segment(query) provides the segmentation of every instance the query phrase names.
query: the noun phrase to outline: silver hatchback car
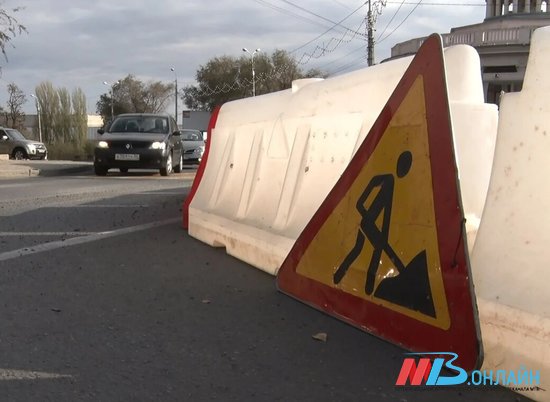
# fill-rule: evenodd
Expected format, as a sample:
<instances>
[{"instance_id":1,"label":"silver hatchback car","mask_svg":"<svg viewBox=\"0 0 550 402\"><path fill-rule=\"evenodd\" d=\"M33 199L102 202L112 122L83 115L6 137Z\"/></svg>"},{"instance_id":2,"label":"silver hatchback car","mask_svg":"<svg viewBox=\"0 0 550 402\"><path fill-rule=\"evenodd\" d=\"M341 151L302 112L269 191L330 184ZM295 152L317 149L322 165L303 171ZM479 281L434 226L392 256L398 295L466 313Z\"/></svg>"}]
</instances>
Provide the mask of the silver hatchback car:
<instances>
[{"instance_id":1,"label":"silver hatchback car","mask_svg":"<svg viewBox=\"0 0 550 402\"><path fill-rule=\"evenodd\" d=\"M47 159L47 147L41 142L26 139L19 131L11 128L6 128L0 127L0 154L8 154L11 159Z\"/></svg>"},{"instance_id":2,"label":"silver hatchback car","mask_svg":"<svg viewBox=\"0 0 550 402\"><path fill-rule=\"evenodd\" d=\"M202 132L200 130L190 129L181 129L181 136L183 148L183 164L199 164L202 159L203 154L205 149L205 143Z\"/></svg>"}]
</instances>

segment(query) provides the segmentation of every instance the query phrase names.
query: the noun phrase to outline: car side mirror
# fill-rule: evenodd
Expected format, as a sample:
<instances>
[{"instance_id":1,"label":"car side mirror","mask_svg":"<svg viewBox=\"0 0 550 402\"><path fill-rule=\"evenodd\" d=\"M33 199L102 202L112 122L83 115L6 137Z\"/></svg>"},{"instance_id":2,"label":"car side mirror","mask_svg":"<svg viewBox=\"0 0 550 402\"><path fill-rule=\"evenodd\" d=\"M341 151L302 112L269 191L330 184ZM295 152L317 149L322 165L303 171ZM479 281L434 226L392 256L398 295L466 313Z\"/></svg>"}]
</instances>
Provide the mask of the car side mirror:
<instances>
[{"instance_id":1,"label":"car side mirror","mask_svg":"<svg viewBox=\"0 0 550 402\"><path fill-rule=\"evenodd\" d=\"M178 130L177 130L173 132L173 135L176 136L180 136L181 134L182 133Z\"/></svg>"},{"instance_id":2,"label":"car side mirror","mask_svg":"<svg viewBox=\"0 0 550 402\"><path fill-rule=\"evenodd\" d=\"M101 128L97 130L97 132L99 135L103 135L105 132L106 131L102 128Z\"/></svg>"}]
</instances>

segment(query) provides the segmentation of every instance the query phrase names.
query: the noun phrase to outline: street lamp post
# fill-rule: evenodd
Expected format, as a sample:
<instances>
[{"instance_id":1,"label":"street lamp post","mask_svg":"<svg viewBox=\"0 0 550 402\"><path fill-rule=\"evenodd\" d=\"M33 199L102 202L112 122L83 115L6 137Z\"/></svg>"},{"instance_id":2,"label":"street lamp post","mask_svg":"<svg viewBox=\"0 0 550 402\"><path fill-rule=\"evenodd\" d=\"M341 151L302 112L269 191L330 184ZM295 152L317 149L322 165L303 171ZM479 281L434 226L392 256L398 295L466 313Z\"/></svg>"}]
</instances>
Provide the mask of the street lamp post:
<instances>
[{"instance_id":1,"label":"street lamp post","mask_svg":"<svg viewBox=\"0 0 550 402\"><path fill-rule=\"evenodd\" d=\"M110 86L111 98L111 120L115 119L114 118L114 85L118 84L120 82L118 81L117 81L112 84L110 84L106 81L104 81L103 84L109 86Z\"/></svg>"},{"instance_id":2,"label":"street lamp post","mask_svg":"<svg viewBox=\"0 0 550 402\"><path fill-rule=\"evenodd\" d=\"M252 52L250 52L247 48L243 48L242 51L251 54L252 75L253 93L253 98L255 95L255 75L254 62L254 58L255 54L261 51L261 50L262 49L258 48Z\"/></svg>"},{"instance_id":3,"label":"street lamp post","mask_svg":"<svg viewBox=\"0 0 550 402\"><path fill-rule=\"evenodd\" d=\"M41 111L37 96L35 94L31 94L31 98L32 96L35 100L36 107L37 111L38 121L39 137L39 141L42 142L42 137L41 118Z\"/></svg>"},{"instance_id":4,"label":"street lamp post","mask_svg":"<svg viewBox=\"0 0 550 402\"><path fill-rule=\"evenodd\" d=\"M176 124L178 121L178 88L177 75L174 67L171 67L171 71L174 73L175 83L175 114Z\"/></svg>"}]
</instances>

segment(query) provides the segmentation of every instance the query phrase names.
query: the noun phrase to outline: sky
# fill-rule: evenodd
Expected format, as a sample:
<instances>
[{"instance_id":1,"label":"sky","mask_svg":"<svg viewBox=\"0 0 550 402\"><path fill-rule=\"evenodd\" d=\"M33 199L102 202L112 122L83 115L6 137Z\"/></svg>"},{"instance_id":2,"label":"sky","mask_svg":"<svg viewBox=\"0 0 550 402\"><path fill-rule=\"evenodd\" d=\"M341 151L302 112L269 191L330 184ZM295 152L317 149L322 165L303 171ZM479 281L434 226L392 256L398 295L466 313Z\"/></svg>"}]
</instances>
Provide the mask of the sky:
<instances>
[{"instance_id":1,"label":"sky","mask_svg":"<svg viewBox=\"0 0 550 402\"><path fill-rule=\"evenodd\" d=\"M88 112L95 115L98 97L110 90L109 84L132 74L142 81L178 82L179 87L194 84L196 71L214 57L225 55L239 57L244 54L241 48L258 49L270 55L276 48L290 51L303 69L318 68L332 76L367 67L365 36L365 18L369 6L362 0L73 0L0 0L0 6L18 19L29 31L17 37L6 48L8 60L0 59L0 106L6 106L8 83L15 83L29 98L23 108L26 113L35 114L34 102L30 95L41 82L49 81L57 88L82 89L86 95ZM378 10L374 34L376 64L391 55L391 47L400 42L434 33L448 33L452 27L481 23L485 15L484 0L398 0L390 1L372 0L373 8ZM17 6L24 8L15 14L9 11ZM174 103L167 106L167 112L174 112ZM179 111L188 108L179 100Z\"/></svg>"}]
</instances>

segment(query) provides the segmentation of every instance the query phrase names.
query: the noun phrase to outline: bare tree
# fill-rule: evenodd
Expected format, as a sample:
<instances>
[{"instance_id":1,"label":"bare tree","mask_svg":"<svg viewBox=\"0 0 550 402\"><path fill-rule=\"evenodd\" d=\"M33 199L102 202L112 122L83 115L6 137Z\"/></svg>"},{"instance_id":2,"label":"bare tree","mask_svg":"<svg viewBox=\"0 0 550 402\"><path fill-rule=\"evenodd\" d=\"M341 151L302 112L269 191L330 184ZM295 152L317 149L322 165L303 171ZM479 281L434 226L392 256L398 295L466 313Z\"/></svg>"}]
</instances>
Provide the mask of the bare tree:
<instances>
[{"instance_id":1,"label":"bare tree","mask_svg":"<svg viewBox=\"0 0 550 402\"><path fill-rule=\"evenodd\" d=\"M20 24L18 21L11 13L15 14L23 8L20 7L9 10L4 9L2 6L3 2L0 2L0 49L6 60L7 60L6 47L11 41L16 36L24 32L27 32L26 27Z\"/></svg>"},{"instance_id":2,"label":"bare tree","mask_svg":"<svg viewBox=\"0 0 550 402\"><path fill-rule=\"evenodd\" d=\"M5 114L7 123L10 127L14 128L19 129L23 127L23 122L25 115L22 110L22 106L27 102L26 96L22 90L14 83L10 83L7 87L8 93L8 97Z\"/></svg>"}]
</instances>

